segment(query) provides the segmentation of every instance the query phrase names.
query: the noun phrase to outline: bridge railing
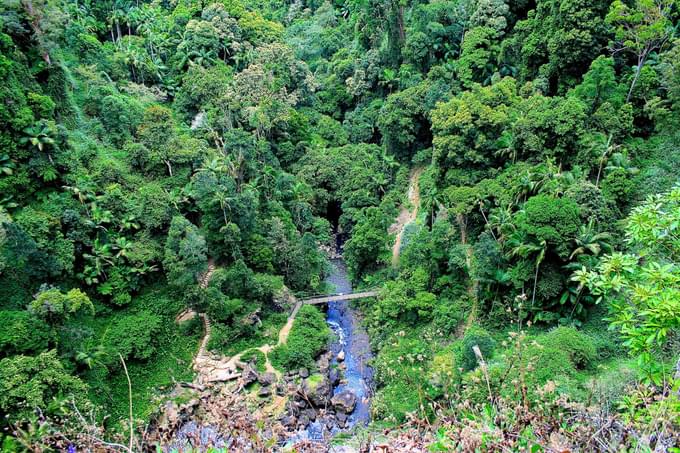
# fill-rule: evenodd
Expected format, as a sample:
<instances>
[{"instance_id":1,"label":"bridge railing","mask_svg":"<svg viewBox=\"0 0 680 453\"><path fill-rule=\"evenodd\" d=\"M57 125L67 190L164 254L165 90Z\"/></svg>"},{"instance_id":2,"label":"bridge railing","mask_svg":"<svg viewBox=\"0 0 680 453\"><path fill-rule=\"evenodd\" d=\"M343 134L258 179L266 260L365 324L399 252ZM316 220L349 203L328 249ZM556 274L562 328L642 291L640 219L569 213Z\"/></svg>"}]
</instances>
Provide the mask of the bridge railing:
<instances>
[{"instance_id":1,"label":"bridge railing","mask_svg":"<svg viewBox=\"0 0 680 453\"><path fill-rule=\"evenodd\" d=\"M358 293L377 292L380 288L364 288L366 289L355 290L345 293L341 292L335 293L306 294L303 293L299 294L295 294L296 299L300 301L304 301L313 299L329 297L343 296L347 295L347 296Z\"/></svg>"}]
</instances>

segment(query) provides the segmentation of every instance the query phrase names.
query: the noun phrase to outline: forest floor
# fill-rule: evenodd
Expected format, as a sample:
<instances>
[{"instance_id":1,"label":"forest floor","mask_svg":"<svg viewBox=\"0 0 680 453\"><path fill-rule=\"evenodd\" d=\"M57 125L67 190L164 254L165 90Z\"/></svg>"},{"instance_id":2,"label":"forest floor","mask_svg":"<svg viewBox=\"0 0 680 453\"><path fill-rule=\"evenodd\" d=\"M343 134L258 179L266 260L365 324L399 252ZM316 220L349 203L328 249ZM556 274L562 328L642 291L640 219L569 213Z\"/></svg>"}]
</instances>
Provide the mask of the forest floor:
<instances>
[{"instance_id":1,"label":"forest floor","mask_svg":"<svg viewBox=\"0 0 680 453\"><path fill-rule=\"evenodd\" d=\"M389 234L396 234L396 238L392 250L392 265L396 267L399 262L399 257L403 236L407 225L416 220L420 204L419 178L424 170L424 167L412 169L409 180L408 197L408 203L402 206L401 210L394 224L389 227Z\"/></svg>"}]
</instances>

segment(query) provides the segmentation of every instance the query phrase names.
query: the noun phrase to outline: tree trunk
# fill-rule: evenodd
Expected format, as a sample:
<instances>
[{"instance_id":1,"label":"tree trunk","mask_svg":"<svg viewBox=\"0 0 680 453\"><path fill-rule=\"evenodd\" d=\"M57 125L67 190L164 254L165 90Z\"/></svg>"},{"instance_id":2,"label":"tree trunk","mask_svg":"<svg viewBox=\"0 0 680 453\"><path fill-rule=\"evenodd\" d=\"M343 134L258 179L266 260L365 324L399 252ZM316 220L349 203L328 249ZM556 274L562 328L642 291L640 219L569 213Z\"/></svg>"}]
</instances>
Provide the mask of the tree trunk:
<instances>
[{"instance_id":1,"label":"tree trunk","mask_svg":"<svg viewBox=\"0 0 680 453\"><path fill-rule=\"evenodd\" d=\"M467 241L466 218L465 218L464 214L456 214L456 220L460 229L461 243L465 245Z\"/></svg>"},{"instance_id":2,"label":"tree trunk","mask_svg":"<svg viewBox=\"0 0 680 453\"><path fill-rule=\"evenodd\" d=\"M169 160L166 160L165 163L167 167L169 172L169 176L172 177L173 175L171 164Z\"/></svg>"},{"instance_id":3,"label":"tree trunk","mask_svg":"<svg viewBox=\"0 0 680 453\"><path fill-rule=\"evenodd\" d=\"M537 283L538 274L540 265L538 263L536 266L532 295L531 311L533 311L536 293Z\"/></svg>"},{"instance_id":4,"label":"tree trunk","mask_svg":"<svg viewBox=\"0 0 680 453\"><path fill-rule=\"evenodd\" d=\"M608 153L612 138L613 138L613 133L610 133L605 148L605 150L602 155L600 160L596 182L595 186L598 187L604 163L605 158Z\"/></svg>"},{"instance_id":5,"label":"tree trunk","mask_svg":"<svg viewBox=\"0 0 680 453\"><path fill-rule=\"evenodd\" d=\"M636 84L641 72L641 70L646 60L647 54L645 51L640 57L638 61L638 65L637 65L635 74L627 95L626 102L629 102L632 95L633 90Z\"/></svg>"}]
</instances>

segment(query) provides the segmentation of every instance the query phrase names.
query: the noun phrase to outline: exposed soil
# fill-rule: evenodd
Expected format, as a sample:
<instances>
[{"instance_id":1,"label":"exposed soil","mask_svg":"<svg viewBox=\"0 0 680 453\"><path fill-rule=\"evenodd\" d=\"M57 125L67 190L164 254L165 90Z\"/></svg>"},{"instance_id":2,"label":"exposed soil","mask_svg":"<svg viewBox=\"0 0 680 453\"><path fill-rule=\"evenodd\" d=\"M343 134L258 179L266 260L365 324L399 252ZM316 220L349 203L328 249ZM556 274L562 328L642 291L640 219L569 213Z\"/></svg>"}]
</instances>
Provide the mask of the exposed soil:
<instances>
[{"instance_id":1,"label":"exposed soil","mask_svg":"<svg viewBox=\"0 0 680 453\"><path fill-rule=\"evenodd\" d=\"M392 224L388 230L390 234L396 234L396 238L392 250L392 265L396 267L399 262L399 257L403 236L406 226L415 220L417 216L420 203L419 179L425 168L416 168L411 171L409 180L408 199L408 205L403 206L394 224Z\"/></svg>"}]
</instances>

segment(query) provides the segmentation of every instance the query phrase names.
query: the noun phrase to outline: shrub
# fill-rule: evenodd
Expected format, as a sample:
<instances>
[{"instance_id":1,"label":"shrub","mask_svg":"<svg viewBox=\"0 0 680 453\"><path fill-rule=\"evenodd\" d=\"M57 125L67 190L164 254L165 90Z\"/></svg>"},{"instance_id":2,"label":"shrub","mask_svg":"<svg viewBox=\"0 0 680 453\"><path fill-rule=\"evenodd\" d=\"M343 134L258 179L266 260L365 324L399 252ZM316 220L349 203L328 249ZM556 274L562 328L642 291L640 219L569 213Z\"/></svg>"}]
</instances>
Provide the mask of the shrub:
<instances>
[{"instance_id":1,"label":"shrub","mask_svg":"<svg viewBox=\"0 0 680 453\"><path fill-rule=\"evenodd\" d=\"M420 337L403 337L396 335L389 343L384 346L374 361L374 379L376 384L382 387L377 393L373 403L374 412L384 417L393 416L396 421L404 421L407 412L420 411L420 405L429 400L433 399L440 393L440 389L434 386L430 366L433 346L431 342Z\"/></svg>"},{"instance_id":2,"label":"shrub","mask_svg":"<svg viewBox=\"0 0 680 453\"><path fill-rule=\"evenodd\" d=\"M456 301L446 298L440 298L435 307L433 317L435 325L445 334L449 335L454 333L465 316L466 311L470 305L468 298L462 298L455 300Z\"/></svg>"},{"instance_id":3,"label":"shrub","mask_svg":"<svg viewBox=\"0 0 680 453\"><path fill-rule=\"evenodd\" d=\"M376 393L372 401L372 409L375 416L401 423L406 420L406 414L417 411L420 405L419 394L407 383L403 381L396 381L396 382L380 389Z\"/></svg>"},{"instance_id":4,"label":"shrub","mask_svg":"<svg viewBox=\"0 0 680 453\"><path fill-rule=\"evenodd\" d=\"M155 351L155 340L161 326L161 318L149 312L141 312L138 314L117 316L106 331L106 348L109 353L108 362L113 363L118 360L117 354L121 354L126 359L130 358L140 360L145 360L150 358Z\"/></svg>"},{"instance_id":5,"label":"shrub","mask_svg":"<svg viewBox=\"0 0 680 453\"><path fill-rule=\"evenodd\" d=\"M180 334L184 336L190 336L195 335L202 331L203 325L200 316L196 316L191 319L180 324L179 327Z\"/></svg>"},{"instance_id":6,"label":"shrub","mask_svg":"<svg viewBox=\"0 0 680 453\"><path fill-rule=\"evenodd\" d=\"M543 346L539 344L537 345L528 347L526 351L526 358L523 365L527 370L526 376L528 388L536 388L550 380L555 380L559 378L572 376L575 370L569 353L563 349L553 346Z\"/></svg>"},{"instance_id":7,"label":"shrub","mask_svg":"<svg viewBox=\"0 0 680 453\"><path fill-rule=\"evenodd\" d=\"M47 348L48 342L50 335L48 326L43 322L27 311L0 311L0 347L0 356L42 351Z\"/></svg>"},{"instance_id":8,"label":"shrub","mask_svg":"<svg viewBox=\"0 0 680 453\"><path fill-rule=\"evenodd\" d=\"M249 349L242 354L240 358L242 362L249 363L253 364L255 368L258 372L266 372L266 358L263 352L257 349Z\"/></svg>"},{"instance_id":9,"label":"shrub","mask_svg":"<svg viewBox=\"0 0 680 453\"><path fill-rule=\"evenodd\" d=\"M458 361L463 369L467 371L475 369L478 365L478 361L473 349L474 346L478 346L483 356L486 361L490 360L493 355L495 348L495 342L488 332L478 327L473 327L466 332L464 337L459 359Z\"/></svg>"},{"instance_id":10,"label":"shrub","mask_svg":"<svg viewBox=\"0 0 680 453\"><path fill-rule=\"evenodd\" d=\"M318 309L310 305L304 305L298 313L286 343L278 346L272 352L271 360L275 366L290 370L302 367L313 368L315 359L325 348L329 340L330 332L323 315Z\"/></svg>"},{"instance_id":11,"label":"shrub","mask_svg":"<svg viewBox=\"0 0 680 453\"><path fill-rule=\"evenodd\" d=\"M24 420L34 414L35 408L41 408L49 414L54 413L63 406L54 403L55 399L72 397L81 409L87 409L87 387L80 379L69 374L58 359L56 350L42 353L35 357L30 357L21 355L0 360L0 413L10 421Z\"/></svg>"},{"instance_id":12,"label":"shrub","mask_svg":"<svg viewBox=\"0 0 680 453\"><path fill-rule=\"evenodd\" d=\"M597 357L597 351L591 338L587 335L573 327L562 326L553 330L538 341L546 347L562 351L568 354L570 362L578 369L584 369L590 367Z\"/></svg>"}]
</instances>

